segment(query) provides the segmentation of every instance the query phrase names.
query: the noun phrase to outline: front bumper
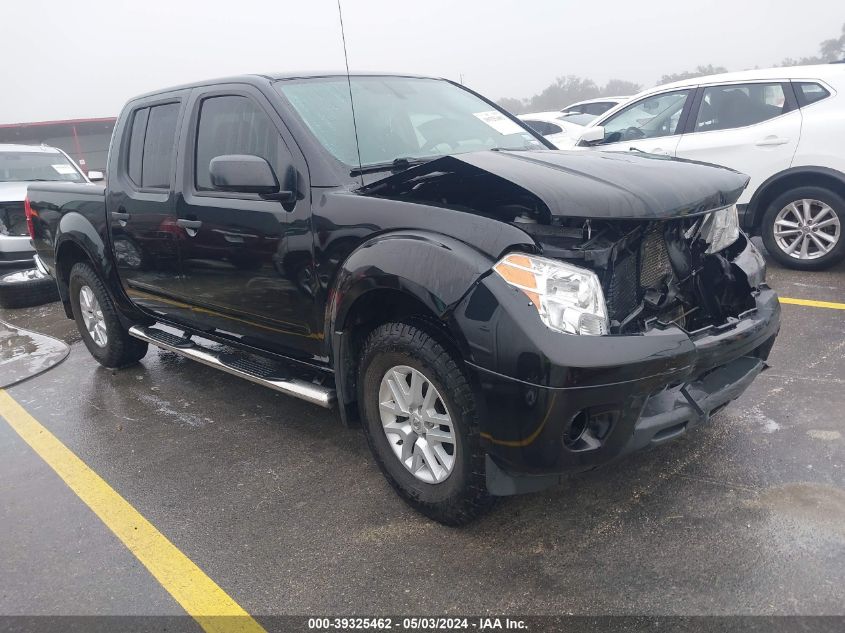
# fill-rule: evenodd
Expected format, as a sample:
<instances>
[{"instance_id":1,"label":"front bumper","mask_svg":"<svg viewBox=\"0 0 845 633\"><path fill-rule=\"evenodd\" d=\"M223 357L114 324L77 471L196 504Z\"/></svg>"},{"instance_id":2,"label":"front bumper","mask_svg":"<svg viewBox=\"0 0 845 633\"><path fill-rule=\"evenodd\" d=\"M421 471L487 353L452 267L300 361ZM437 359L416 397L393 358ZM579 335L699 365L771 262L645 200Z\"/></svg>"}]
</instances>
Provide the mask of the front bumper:
<instances>
[{"instance_id":1,"label":"front bumper","mask_svg":"<svg viewBox=\"0 0 845 633\"><path fill-rule=\"evenodd\" d=\"M466 336L483 401L481 436L488 455L488 487L493 494L511 494L540 489L558 481L561 474L593 468L631 452L673 439L706 422L715 412L739 396L762 370L780 328L780 308L776 294L762 282L754 292L756 307L724 326L690 334L675 326L655 327L644 335L593 337L555 334L537 322L536 311L495 276L486 277L457 310L455 318Z\"/></svg>"}]
</instances>

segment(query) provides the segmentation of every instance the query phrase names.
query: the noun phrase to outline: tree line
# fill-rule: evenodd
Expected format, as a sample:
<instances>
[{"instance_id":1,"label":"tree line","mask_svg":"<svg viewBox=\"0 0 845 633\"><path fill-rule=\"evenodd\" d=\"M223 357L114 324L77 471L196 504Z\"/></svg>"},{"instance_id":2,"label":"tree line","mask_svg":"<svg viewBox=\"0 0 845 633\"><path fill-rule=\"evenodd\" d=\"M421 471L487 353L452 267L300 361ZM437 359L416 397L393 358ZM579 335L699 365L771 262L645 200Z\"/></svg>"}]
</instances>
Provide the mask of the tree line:
<instances>
[{"instance_id":1,"label":"tree line","mask_svg":"<svg viewBox=\"0 0 845 633\"><path fill-rule=\"evenodd\" d=\"M558 110L571 103L603 96L623 96L636 94L644 88L637 83L619 79L612 79L603 85L596 84L593 80L574 75L557 77L554 82L537 94L529 98L522 99L506 97L500 99L496 102L511 113L520 113ZM785 59L775 66L791 66L845 61L845 23L839 37L824 40L819 46L819 54L807 57ZM664 84L701 76L728 72L727 68L721 66L701 65L694 69L682 72L663 75L656 85Z\"/></svg>"}]
</instances>

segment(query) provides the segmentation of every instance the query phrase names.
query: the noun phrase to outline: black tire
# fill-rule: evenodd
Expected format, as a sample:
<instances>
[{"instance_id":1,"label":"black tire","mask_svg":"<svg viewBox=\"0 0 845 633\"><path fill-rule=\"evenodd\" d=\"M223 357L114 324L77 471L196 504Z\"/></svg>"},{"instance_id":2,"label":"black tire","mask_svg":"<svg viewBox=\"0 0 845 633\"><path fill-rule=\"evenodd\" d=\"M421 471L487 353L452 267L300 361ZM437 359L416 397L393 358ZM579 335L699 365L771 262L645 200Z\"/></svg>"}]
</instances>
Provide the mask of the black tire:
<instances>
[{"instance_id":1,"label":"black tire","mask_svg":"<svg viewBox=\"0 0 845 633\"><path fill-rule=\"evenodd\" d=\"M358 398L365 435L376 461L390 484L409 505L423 514L443 524L455 526L468 523L491 507L494 499L487 491L485 473L485 454L480 445L476 395L460 363L440 341L423 324L389 323L378 327L369 335L362 350L358 378ZM452 472L444 481L435 484L422 481L411 474L393 452L383 429L379 411L379 387L386 372L396 365L404 365L422 372L439 393L452 420L456 442L454 452L455 460Z\"/></svg>"},{"instance_id":2,"label":"black tire","mask_svg":"<svg viewBox=\"0 0 845 633\"><path fill-rule=\"evenodd\" d=\"M0 307L9 308L20 308L41 305L59 300L57 284L52 277L39 274L36 269L10 272L0 275Z\"/></svg>"},{"instance_id":3,"label":"black tire","mask_svg":"<svg viewBox=\"0 0 845 633\"><path fill-rule=\"evenodd\" d=\"M761 231L762 238L767 251L775 260L785 267L800 270L823 270L845 259L845 200L838 194L822 187L810 186L803 186L788 191L777 197L769 206L762 220ZM774 232L774 226L776 218L779 212L793 202L804 199L817 200L829 205L840 221L840 233L838 242L830 252L820 257L813 259L799 259L788 254L776 243Z\"/></svg>"},{"instance_id":4,"label":"black tire","mask_svg":"<svg viewBox=\"0 0 845 633\"><path fill-rule=\"evenodd\" d=\"M84 343L94 358L102 365L108 368L121 368L135 363L145 356L148 348L147 343L130 336L121 324L111 297L105 285L90 265L86 263L76 263L71 270L69 281L70 300L75 321ZM80 290L86 286L90 288L100 307L105 325L107 338L105 345L101 346L95 343L85 326L80 305Z\"/></svg>"}]
</instances>

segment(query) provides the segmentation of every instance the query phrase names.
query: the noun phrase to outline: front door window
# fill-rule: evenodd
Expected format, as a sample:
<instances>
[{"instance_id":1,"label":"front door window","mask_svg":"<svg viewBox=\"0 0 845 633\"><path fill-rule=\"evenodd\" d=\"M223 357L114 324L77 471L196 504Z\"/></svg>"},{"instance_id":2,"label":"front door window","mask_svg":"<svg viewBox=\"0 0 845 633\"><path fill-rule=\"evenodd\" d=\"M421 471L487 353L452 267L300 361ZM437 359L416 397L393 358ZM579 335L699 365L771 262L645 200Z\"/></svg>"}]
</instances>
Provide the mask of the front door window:
<instances>
[{"instance_id":1,"label":"front door window","mask_svg":"<svg viewBox=\"0 0 845 633\"><path fill-rule=\"evenodd\" d=\"M678 90L654 95L641 100L624 109L604 122L605 134L603 144L631 141L669 136L679 133L680 118L687 100L692 90Z\"/></svg>"}]
</instances>

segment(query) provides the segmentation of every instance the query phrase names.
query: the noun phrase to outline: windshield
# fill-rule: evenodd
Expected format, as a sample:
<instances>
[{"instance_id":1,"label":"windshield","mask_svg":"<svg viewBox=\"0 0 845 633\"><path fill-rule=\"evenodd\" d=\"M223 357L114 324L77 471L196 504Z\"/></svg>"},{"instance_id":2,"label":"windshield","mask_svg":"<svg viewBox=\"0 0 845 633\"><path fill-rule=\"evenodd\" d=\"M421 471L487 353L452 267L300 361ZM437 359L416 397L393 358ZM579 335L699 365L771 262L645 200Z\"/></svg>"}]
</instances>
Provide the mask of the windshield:
<instances>
[{"instance_id":1,"label":"windshield","mask_svg":"<svg viewBox=\"0 0 845 633\"><path fill-rule=\"evenodd\" d=\"M0 152L0 182L47 181L57 181L84 182L84 178L79 172L62 154L42 152Z\"/></svg>"},{"instance_id":2,"label":"windshield","mask_svg":"<svg viewBox=\"0 0 845 633\"><path fill-rule=\"evenodd\" d=\"M528 130L468 91L443 80L399 77L353 77L351 82L358 138L360 143L360 161L363 166L386 164L399 158L414 159L492 149L538 149L546 148ZM347 78L343 76L277 82L275 86L290 102L320 143L335 157L350 167L358 167L358 162Z\"/></svg>"}]
</instances>

